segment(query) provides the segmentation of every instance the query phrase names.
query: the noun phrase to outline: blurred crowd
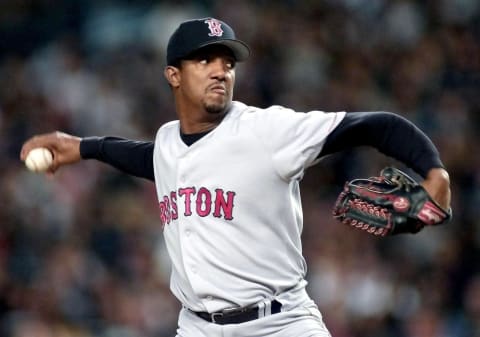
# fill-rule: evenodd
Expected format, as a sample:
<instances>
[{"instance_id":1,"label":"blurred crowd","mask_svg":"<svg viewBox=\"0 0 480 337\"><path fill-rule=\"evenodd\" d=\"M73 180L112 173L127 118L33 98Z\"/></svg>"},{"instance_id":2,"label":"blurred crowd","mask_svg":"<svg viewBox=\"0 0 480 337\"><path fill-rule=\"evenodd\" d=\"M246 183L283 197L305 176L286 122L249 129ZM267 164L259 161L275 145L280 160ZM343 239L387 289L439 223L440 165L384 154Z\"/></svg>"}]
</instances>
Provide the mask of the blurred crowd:
<instances>
[{"instance_id":1,"label":"blurred crowd","mask_svg":"<svg viewBox=\"0 0 480 337\"><path fill-rule=\"evenodd\" d=\"M304 254L308 263L308 287L334 337L480 337L480 320L480 157L475 154L480 142L480 2L473 0L318 0L142 1L4 0L0 4L0 185L3 197L0 206L0 336L25 337L174 337L179 304L169 292L169 264L163 243L153 183L132 178L98 162L86 161L60 170L53 178L28 172L18 158L23 141L35 134L59 130L80 136L113 135L153 141L157 127L175 117L170 91L163 77L166 41L177 24L184 19L213 16L227 21L252 48L252 58L238 66L235 99L264 108L275 103L299 110L360 111L382 110L396 112L415 122L436 144L451 175L454 217L449 225L426 229L419 234L377 239L335 222L329 212L345 178L377 174L384 165L399 164L371 149L360 148L331 156L309 170L302 183L304 213Z\"/></svg>"}]
</instances>

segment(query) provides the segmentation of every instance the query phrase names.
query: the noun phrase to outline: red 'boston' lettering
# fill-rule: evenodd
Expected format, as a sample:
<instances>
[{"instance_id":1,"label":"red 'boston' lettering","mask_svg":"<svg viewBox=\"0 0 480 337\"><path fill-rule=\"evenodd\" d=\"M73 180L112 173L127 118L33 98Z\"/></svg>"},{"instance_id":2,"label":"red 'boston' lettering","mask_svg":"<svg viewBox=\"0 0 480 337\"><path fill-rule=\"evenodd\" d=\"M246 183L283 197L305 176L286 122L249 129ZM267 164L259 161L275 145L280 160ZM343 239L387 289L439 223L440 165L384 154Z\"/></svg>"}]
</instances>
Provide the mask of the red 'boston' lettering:
<instances>
[{"instance_id":1,"label":"red 'boston' lettering","mask_svg":"<svg viewBox=\"0 0 480 337\"><path fill-rule=\"evenodd\" d=\"M194 194L195 194L196 190L194 187L189 187L187 188L180 188L178 191L178 195L181 196L185 196L185 208L184 215L186 216L190 216L192 215L191 208L191 195Z\"/></svg>"},{"instance_id":2,"label":"red 'boston' lettering","mask_svg":"<svg viewBox=\"0 0 480 337\"><path fill-rule=\"evenodd\" d=\"M199 216L204 217L210 214L211 208L211 194L209 190L204 187L201 187L198 192L197 194L196 205L196 211ZM203 209L202 205L204 205Z\"/></svg>"},{"instance_id":3,"label":"red 'boston' lettering","mask_svg":"<svg viewBox=\"0 0 480 337\"><path fill-rule=\"evenodd\" d=\"M165 204L164 210L165 220L166 218L166 223L169 224L171 220L170 202L170 199L166 196L164 196L164 206Z\"/></svg>"},{"instance_id":4,"label":"red 'boston' lettering","mask_svg":"<svg viewBox=\"0 0 480 337\"><path fill-rule=\"evenodd\" d=\"M184 216L191 216L193 211L200 217L205 217L212 214L212 207L213 209L213 216L217 218L223 217L226 220L233 220L233 213L235 192L231 191L225 191L222 189L216 189L214 194L208 189L204 187L199 188L198 193L195 187L187 187L185 188L179 188L178 193L175 191L171 191L169 195L165 195L159 202L160 218L163 226L170 224L171 221L178 219L179 215L178 204L178 199L183 198L184 206ZM195 204L193 210L191 205L195 197Z\"/></svg>"},{"instance_id":5,"label":"red 'boston' lettering","mask_svg":"<svg viewBox=\"0 0 480 337\"><path fill-rule=\"evenodd\" d=\"M165 209L165 205L163 201L161 201L160 203L159 201L159 206L160 218L162 225L162 227L166 225Z\"/></svg>"},{"instance_id":6,"label":"red 'boston' lettering","mask_svg":"<svg viewBox=\"0 0 480 337\"><path fill-rule=\"evenodd\" d=\"M225 201L224 193L223 189L216 189L215 207L213 215L214 216L220 219L221 215L221 211L223 211L224 217L227 220L233 220L233 215L234 199L235 193L231 191L227 191L227 198Z\"/></svg>"},{"instance_id":7,"label":"red 'boston' lettering","mask_svg":"<svg viewBox=\"0 0 480 337\"><path fill-rule=\"evenodd\" d=\"M178 210L176 202L177 198L176 192L174 191L173 190L170 194L171 206L171 215L173 220L176 220L178 217Z\"/></svg>"}]
</instances>

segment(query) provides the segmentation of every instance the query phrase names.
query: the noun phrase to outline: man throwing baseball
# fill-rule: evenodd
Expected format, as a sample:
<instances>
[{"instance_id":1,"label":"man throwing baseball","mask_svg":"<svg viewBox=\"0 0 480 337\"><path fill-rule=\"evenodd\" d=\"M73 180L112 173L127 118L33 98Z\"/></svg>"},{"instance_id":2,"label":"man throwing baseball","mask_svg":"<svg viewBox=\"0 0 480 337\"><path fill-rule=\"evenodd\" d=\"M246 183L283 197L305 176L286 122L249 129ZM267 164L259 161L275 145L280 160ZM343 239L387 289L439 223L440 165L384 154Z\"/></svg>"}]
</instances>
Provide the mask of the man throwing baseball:
<instances>
[{"instance_id":1,"label":"man throwing baseball","mask_svg":"<svg viewBox=\"0 0 480 337\"><path fill-rule=\"evenodd\" d=\"M330 335L315 304L305 290L306 266L301 246L302 218L299 185L306 169L326 155L359 145L368 145L404 163L426 179L421 184L432 198L444 209L450 208L449 177L433 144L416 126L398 115L382 112L348 113L327 113L320 111L301 113L279 106L262 109L233 100L236 63L247 59L251 50L245 43L237 39L231 27L213 17L183 22L170 38L167 50L167 64L164 73L173 93L178 120L167 123L159 128L154 142L143 142L111 137L95 137L81 138L59 132L35 136L24 144L20 155L23 161L32 148L47 147L53 154L53 163L47 171L53 174L59 167L86 159L95 159L109 164L129 174L151 180L155 183L162 227L168 252L172 262L171 290L183 306L179 316L177 337L267 337L324 337Z\"/></svg>"}]
</instances>

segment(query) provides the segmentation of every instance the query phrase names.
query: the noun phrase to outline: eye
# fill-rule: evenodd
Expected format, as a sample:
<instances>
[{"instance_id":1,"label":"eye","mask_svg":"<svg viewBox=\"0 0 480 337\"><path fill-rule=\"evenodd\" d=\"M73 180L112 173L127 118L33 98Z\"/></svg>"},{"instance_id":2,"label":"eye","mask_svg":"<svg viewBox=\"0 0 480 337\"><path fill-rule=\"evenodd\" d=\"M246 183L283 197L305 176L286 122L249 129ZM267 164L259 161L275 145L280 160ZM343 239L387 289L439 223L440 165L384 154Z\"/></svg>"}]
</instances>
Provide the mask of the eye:
<instances>
[{"instance_id":1,"label":"eye","mask_svg":"<svg viewBox=\"0 0 480 337\"><path fill-rule=\"evenodd\" d=\"M201 58L199 61L200 64L204 65L208 64L208 59L206 58Z\"/></svg>"},{"instance_id":2,"label":"eye","mask_svg":"<svg viewBox=\"0 0 480 337\"><path fill-rule=\"evenodd\" d=\"M233 60L227 60L226 62L226 66L230 69L234 69L235 67L236 62Z\"/></svg>"}]
</instances>

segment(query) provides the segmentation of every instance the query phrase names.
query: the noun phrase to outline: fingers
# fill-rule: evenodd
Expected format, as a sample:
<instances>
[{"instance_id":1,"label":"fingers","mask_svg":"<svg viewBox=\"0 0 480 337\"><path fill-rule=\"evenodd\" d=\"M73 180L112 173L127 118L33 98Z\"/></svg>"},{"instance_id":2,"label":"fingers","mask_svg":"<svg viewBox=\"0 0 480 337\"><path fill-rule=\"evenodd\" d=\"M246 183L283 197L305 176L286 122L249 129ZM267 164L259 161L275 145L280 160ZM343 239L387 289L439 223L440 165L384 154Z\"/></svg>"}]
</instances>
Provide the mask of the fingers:
<instances>
[{"instance_id":1,"label":"fingers","mask_svg":"<svg viewBox=\"0 0 480 337\"><path fill-rule=\"evenodd\" d=\"M52 177L55 173L59 167L57 166L59 165L52 164L52 165L46 172L45 170L46 175Z\"/></svg>"},{"instance_id":2,"label":"fingers","mask_svg":"<svg viewBox=\"0 0 480 337\"><path fill-rule=\"evenodd\" d=\"M44 147L50 150L53 155L53 163L46 173L50 175L54 174L61 166L74 163L81 160L80 151L80 144L81 138L61 132L58 131L54 132L34 136L27 140L23 145L20 152L20 160L25 161L28 154L33 148Z\"/></svg>"},{"instance_id":3,"label":"fingers","mask_svg":"<svg viewBox=\"0 0 480 337\"><path fill-rule=\"evenodd\" d=\"M49 149L53 154L54 152L52 138L55 137L55 133L49 133L45 134L37 135L27 140L23 145L20 152L20 159L24 162L28 154L32 149L40 147L45 147Z\"/></svg>"}]
</instances>

